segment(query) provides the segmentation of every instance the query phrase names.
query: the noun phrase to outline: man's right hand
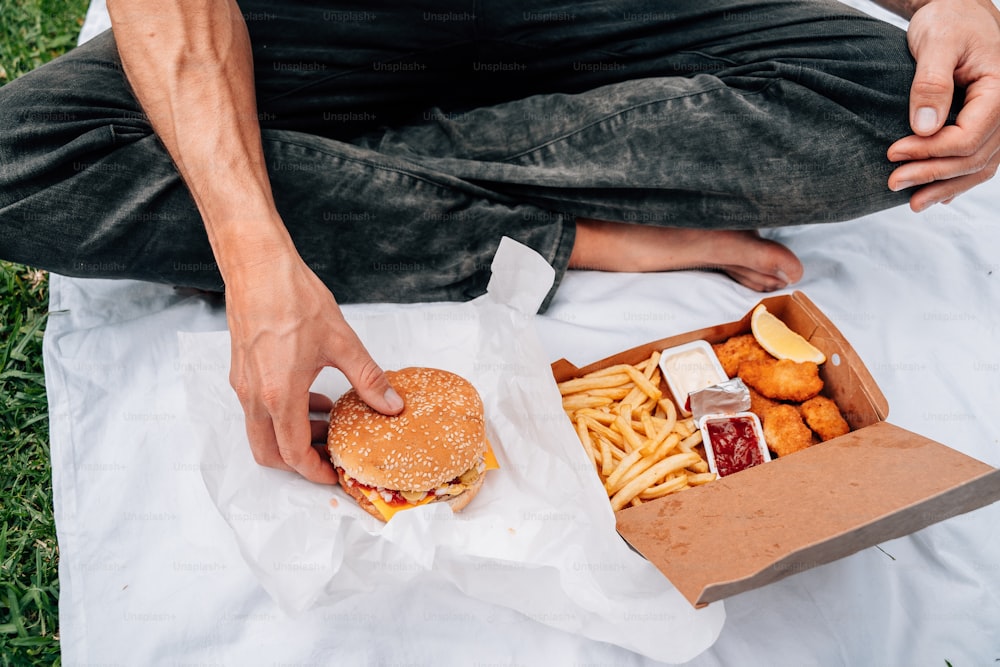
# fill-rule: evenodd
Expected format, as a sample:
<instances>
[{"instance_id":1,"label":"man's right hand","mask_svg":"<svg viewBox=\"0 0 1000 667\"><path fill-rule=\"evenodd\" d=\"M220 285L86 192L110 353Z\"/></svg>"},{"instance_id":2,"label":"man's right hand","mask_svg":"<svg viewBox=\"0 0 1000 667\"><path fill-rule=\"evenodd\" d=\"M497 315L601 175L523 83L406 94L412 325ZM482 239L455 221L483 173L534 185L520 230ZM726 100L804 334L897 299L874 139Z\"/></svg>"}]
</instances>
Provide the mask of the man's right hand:
<instances>
[{"instance_id":1,"label":"man's right hand","mask_svg":"<svg viewBox=\"0 0 1000 667\"><path fill-rule=\"evenodd\" d=\"M255 459L263 465L296 471L312 481L334 483L337 478L332 465L311 446L314 432L307 413L330 407L330 401L308 391L323 366L338 367L370 406L388 414L398 413L404 405L344 318L332 294L300 258L276 209L264 157L255 100L252 52L246 25L236 0L180 0L168 3L151 0L108 0L107 5L126 76L157 134L177 166L201 214L226 287L228 320L232 337L231 382L245 410L248 435Z\"/></svg>"},{"instance_id":2,"label":"man's right hand","mask_svg":"<svg viewBox=\"0 0 1000 667\"><path fill-rule=\"evenodd\" d=\"M247 252L250 259L228 273L226 286L227 316L232 339L232 361L230 381L245 411L247 432L255 460L263 466L295 471L312 481L333 484L338 480L331 463L312 446L313 437L308 414L317 397L310 397L310 388L322 368L330 366L340 369L365 401L375 409L388 415L400 412L404 402L391 387L385 375L344 318L331 292L302 260L290 243L278 243L272 248L270 243Z\"/></svg>"}]
</instances>

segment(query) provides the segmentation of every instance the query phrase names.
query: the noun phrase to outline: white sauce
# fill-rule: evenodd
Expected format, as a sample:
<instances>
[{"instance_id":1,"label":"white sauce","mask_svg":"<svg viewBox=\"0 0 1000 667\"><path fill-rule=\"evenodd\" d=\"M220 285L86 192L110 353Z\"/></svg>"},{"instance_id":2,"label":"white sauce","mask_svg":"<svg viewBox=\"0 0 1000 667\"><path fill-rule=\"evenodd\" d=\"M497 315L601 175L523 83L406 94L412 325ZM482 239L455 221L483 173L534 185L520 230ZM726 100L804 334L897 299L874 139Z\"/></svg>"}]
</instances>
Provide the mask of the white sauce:
<instances>
[{"instance_id":1,"label":"white sauce","mask_svg":"<svg viewBox=\"0 0 1000 667\"><path fill-rule=\"evenodd\" d=\"M677 392L677 399L683 404L691 392L700 390L724 381L729 378L720 375L717 366L703 349L695 347L666 357L663 361L663 368L669 375L671 381Z\"/></svg>"}]
</instances>

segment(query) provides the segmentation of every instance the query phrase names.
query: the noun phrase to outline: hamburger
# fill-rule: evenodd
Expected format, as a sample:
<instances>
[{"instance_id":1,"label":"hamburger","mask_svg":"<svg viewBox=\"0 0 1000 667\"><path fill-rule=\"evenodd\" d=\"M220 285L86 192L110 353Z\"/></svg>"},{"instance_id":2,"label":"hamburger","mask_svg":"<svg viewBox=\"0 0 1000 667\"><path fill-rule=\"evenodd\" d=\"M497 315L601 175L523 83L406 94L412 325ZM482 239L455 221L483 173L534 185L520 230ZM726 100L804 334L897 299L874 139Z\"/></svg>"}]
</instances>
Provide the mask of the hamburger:
<instances>
[{"instance_id":1,"label":"hamburger","mask_svg":"<svg viewBox=\"0 0 1000 667\"><path fill-rule=\"evenodd\" d=\"M387 416L371 409L352 388L337 400L331 412L328 436L328 448L342 487L368 513L386 522L397 511L433 502L447 502L455 512L463 509L479 491L483 483L485 470L496 465L486 439L483 403L474 386L456 374L439 369L412 367L386 373L390 383L403 399L405 407L399 415Z\"/></svg>"}]
</instances>

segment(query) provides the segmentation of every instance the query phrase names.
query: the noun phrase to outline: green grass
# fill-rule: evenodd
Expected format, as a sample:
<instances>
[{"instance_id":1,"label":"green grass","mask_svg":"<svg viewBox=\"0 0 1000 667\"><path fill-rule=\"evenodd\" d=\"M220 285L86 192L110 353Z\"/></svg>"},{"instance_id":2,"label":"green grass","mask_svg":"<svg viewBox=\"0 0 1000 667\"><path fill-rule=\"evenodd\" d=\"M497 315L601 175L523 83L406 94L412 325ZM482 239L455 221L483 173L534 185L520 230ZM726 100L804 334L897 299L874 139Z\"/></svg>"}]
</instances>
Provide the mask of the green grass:
<instances>
[{"instance_id":1,"label":"green grass","mask_svg":"<svg viewBox=\"0 0 1000 667\"><path fill-rule=\"evenodd\" d=\"M58 612L58 553L53 515L48 416L41 355L41 342L47 315L47 277L43 272L7 262L0 262L0 665L59 665ZM61 54L75 44L88 4L87 0L0 0L0 86Z\"/></svg>"},{"instance_id":2,"label":"green grass","mask_svg":"<svg viewBox=\"0 0 1000 667\"><path fill-rule=\"evenodd\" d=\"M73 47L76 43L86 12L89 0L0 0L0 85L10 81L48 61Z\"/></svg>"},{"instance_id":3,"label":"green grass","mask_svg":"<svg viewBox=\"0 0 1000 667\"><path fill-rule=\"evenodd\" d=\"M41 340L47 313L47 283L42 273L4 262L0 265L0 436L4 446L0 458L0 664L53 664L59 659L57 549L53 514L48 439L47 407L41 356Z\"/></svg>"}]
</instances>

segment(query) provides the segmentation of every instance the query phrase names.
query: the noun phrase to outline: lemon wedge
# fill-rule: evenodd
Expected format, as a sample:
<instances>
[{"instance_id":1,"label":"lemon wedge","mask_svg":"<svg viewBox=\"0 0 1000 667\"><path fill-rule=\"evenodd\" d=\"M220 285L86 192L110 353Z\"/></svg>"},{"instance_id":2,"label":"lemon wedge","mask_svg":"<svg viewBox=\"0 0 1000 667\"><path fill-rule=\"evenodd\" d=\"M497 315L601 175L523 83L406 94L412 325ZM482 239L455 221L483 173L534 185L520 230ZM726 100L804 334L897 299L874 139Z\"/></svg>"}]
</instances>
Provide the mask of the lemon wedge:
<instances>
[{"instance_id":1,"label":"lemon wedge","mask_svg":"<svg viewBox=\"0 0 1000 667\"><path fill-rule=\"evenodd\" d=\"M798 362L813 362L821 365L826 359L825 354L800 335L792 330L783 322L779 318L768 312L764 305L760 304L754 310L751 316L751 331L758 342L765 350L778 359L786 359Z\"/></svg>"}]
</instances>

